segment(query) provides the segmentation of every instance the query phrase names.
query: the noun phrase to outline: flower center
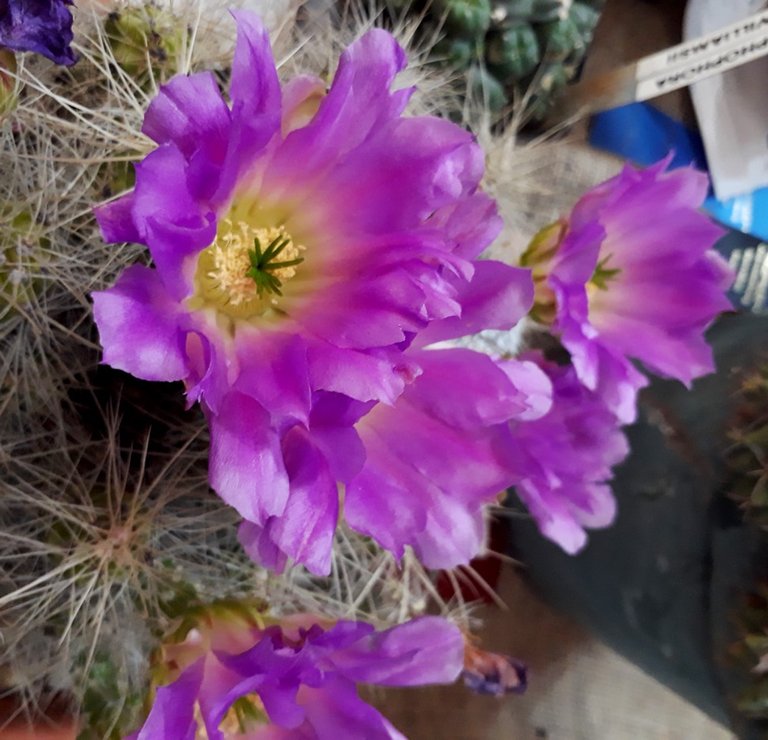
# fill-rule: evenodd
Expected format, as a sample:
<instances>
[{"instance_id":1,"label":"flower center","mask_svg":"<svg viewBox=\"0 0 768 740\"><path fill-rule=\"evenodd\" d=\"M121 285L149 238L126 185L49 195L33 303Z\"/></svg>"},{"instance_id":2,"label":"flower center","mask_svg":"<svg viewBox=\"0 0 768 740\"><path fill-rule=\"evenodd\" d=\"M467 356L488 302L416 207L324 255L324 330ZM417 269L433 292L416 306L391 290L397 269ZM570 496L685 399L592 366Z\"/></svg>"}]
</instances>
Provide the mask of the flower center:
<instances>
[{"instance_id":1,"label":"flower center","mask_svg":"<svg viewBox=\"0 0 768 740\"><path fill-rule=\"evenodd\" d=\"M558 221L541 229L533 238L520 260L521 266L530 268L534 286L534 304L530 312L531 318L544 325L549 325L553 323L556 313L555 296L547 281L550 274L553 260L565 236L566 226L563 222Z\"/></svg>"},{"instance_id":2,"label":"flower center","mask_svg":"<svg viewBox=\"0 0 768 740\"><path fill-rule=\"evenodd\" d=\"M304 259L301 255L306 247L295 243L284 227L256 228L243 221L234 222L225 218L214 243L200 254L195 279L197 290L191 307L211 306L233 318L247 318L264 313L269 309L277 305L277 299L283 295L283 284L296 275L297 267Z\"/></svg>"},{"instance_id":3,"label":"flower center","mask_svg":"<svg viewBox=\"0 0 768 740\"><path fill-rule=\"evenodd\" d=\"M595 270L589 282L589 287L598 290L607 290L609 282L619 275L621 271L619 268L613 268L609 266L611 255L610 254L597 263Z\"/></svg>"},{"instance_id":4,"label":"flower center","mask_svg":"<svg viewBox=\"0 0 768 740\"><path fill-rule=\"evenodd\" d=\"M218 729L224 733L226 737L238 737L245 733L264 727L270 723L268 717L260 699L257 694L250 694L237 699L229 709L219 725ZM209 736L206 731L199 703L196 703L194 708L195 718L197 726L195 740L208 740Z\"/></svg>"}]
</instances>

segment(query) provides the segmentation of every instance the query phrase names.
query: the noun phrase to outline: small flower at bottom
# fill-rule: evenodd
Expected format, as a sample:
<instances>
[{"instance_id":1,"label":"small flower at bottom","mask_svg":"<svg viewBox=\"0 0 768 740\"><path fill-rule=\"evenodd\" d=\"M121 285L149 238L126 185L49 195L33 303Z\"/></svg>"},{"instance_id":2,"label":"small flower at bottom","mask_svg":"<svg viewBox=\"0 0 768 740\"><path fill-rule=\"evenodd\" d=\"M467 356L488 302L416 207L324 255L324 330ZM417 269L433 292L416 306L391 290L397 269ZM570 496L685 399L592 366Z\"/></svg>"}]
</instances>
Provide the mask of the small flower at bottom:
<instances>
[{"instance_id":1,"label":"small flower at bottom","mask_svg":"<svg viewBox=\"0 0 768 740\"><path fill-rule=\"evenodd\" d=\"M131 737L137 740L193 740L198 737L219 740L226 738L278 738L301 740L332 738L403 738L380 713L358 697L357 683L385 686L414 686L438 683L452 683L461 673L464 656L464 636L455 625L439 617L422 617L381 632L364 622L340 621L332 625L303 614L270 625L250 623L237 614L208 619L202 627L191 630L182 642L163 649L158 672L172 682L162 681L143 727Z\"/></svg>"},{"instance_id":2,"label":"small flower at bottom","mask_svg":"<svg viewBox=\"0 0 768 740\"><path fill-rule=\"evenodd\" d=\"M668 159L642 171L627 166L620 174L581 197L568 218L547 228L535 238L521 262L532 268L537 285L534 317L551 325L570 354L579 377L588 388L601 394L624 424L635 420L637 391L648 383L646 377L634 367L629 358L640 360L650 371L688 383L714 370L712 354L703 333L718 314L732 307L725 295L733 276L725 261L711 248L723 231L699 210L707 191L707 175L689 168L666 171Z\"/></svg>"},{"instance_id":3,"label":"small flower at bottom","mask_svg":"<svg viewBox=\"0 0 768 740\"><path fill-rule=\"evenodd\" d=\"M71 48L73 38L71 10L72 0L7 0L0 4L0 47L6 47L15 51L29 51L38 53L61 65L75 64L76 58Z\"/></svg>"}]
</instances>

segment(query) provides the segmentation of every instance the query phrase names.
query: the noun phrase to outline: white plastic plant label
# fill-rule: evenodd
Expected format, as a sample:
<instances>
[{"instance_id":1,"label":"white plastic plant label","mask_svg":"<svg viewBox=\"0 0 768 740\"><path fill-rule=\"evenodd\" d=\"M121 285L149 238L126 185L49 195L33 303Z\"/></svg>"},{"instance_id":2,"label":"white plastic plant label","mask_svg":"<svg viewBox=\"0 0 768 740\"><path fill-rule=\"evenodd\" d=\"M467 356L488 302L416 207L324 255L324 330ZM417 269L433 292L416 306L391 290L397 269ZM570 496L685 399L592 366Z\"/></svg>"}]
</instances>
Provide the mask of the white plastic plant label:
<instances>
[{"instance_id":1,"label":"white plastic plant label","mask_svg":"<svg viewBox=\"0 0 768 740\"><path fill-rule=\"evenodd\" d=\"M727 25L717 25L712 33L700 33L692 40L641 59L637 64L636 71L637 84L636 100L640 101L649 99L708 77L720 74L768 54L768 10Z\"/></svg>"},{"instance_id":2,"label":"white plastic plant label","mask_svg":"<svg viewBox=\"0 0 768 740\"><path fill-rule=\"evenodd\" d=\"M723 200L768 186L768 58L763 57L691 84L691 93L706 151L710 173L717 198ZM724 26L737 24L765 9L768 4L763 0L688 0L683 36L687 39L696 39ZM759 41L752 39L749 43L757 46Z\"/></svg>"},{"instance_id":3,"label":"white plastic plant label","mask_svg":"<svg viewBox=\"0 0 768 740\"><path fill-rule=\"evenodd\" d=\"M718 77L738 67L749 66L754 61L768 56L768 10L764 9L767 0L737 0L724 12L717 0L692 0L692 4L709 6L715 3L721 12L708 14L706 26L690 26L698 32L687 29L687 36L694 38L650 55L607 73L583 80L572 87L561 100L556 113L561 119L619 106L631 102L645 101L688 86L711 77ZM733 8L737 7L741 10L748 7L748 11L733 13ZM752 12L756 5L763 9Z\"/></svg>"}]
</instances>

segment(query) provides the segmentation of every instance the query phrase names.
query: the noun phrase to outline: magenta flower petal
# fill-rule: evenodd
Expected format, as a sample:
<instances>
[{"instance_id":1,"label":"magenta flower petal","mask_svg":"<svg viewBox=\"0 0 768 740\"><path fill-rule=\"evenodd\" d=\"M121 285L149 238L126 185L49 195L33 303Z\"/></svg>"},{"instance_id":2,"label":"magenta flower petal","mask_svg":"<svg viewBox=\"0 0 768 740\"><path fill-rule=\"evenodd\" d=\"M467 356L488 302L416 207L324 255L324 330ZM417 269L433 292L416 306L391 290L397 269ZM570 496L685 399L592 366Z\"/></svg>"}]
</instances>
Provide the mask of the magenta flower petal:
<instances>
[{"instance_id":1,"label":"magenta flower petal","mask_svg":"<svg viewBox=\"0 0 768 740\"><path fill-rule=\"evenodd\" d=\"M239 530L240 542L253 560L279 572L284 569L289 557L304 564L314 573L324 575L329 572L333 538L339 514L339 495L336 481L347 481L357 475L365 460L365 451L357 433L351 425L364 411L353 411L358 406L341 396L327 394L313 409L310 434L299 425L293 427L283 436L282 453L289 479L290 493L285 509L278 515L268 518L263 526L249 521L244 521Z\"/></svg>"},{"instance_id":2,"label":"magenta flower petal","mask_svg":"<svg viewBox=\"0 0 768 740\"><path fill-rule=\"evenodd\" d=\"M409 386L393 407L378 406L357 425L367 452L363 471L346 487L345 516L352 526L372 537L399 557L407 543L413 546L429 567L442 568L465 563L480 550L483 541L482 508L514 480L509 464L509 420L531 412L531 400L524 389L513 384L514 373L500 367L487 356L467 350L425 350L416 355L424 373ZM523 386L539 387L526 378Z\"/></svg>"},{"instance_id":3,"label":"magenta flower petal","mask_svg":"<svg viewBox=\"0 0 768 740\"><path fill-rule=\"evenodd\" d=\"M221 163L226 148L230 118L230 112L221 94L214 75L210 71L187 76L178 76L161 86L159 95L149 104L141 130L159 145L173 143L189 160L202 150L213 155Z\"/></svg>"},{"instance_id":4,"label":"magenta flower petal","mask_svg":"<svg viewBox=\"0 0 768 740\"><path fill-rule=\"evenodd\" d=\"M109 203L93 208L103 236L107 242L138 242L143 238L133 220L134 193L130 192Z\"/></svg>"},{"instance_id":5,"label":"magenta flower petal","mask_svg":"<svg viewBox=\"0 0 768 740\"><path fill-rule=\"evenodd\" d=\"M533 299L533 285L529 271L489 260L478 261L471 282L463 288L459 296L462 309L461 315L433 322L419 335L416 343L421 346L478 333L487 329L503 330L512 328L530 310Z\"/></svg>"},{"instance_id":6,"label":"magenta flower petal","mask_svg":"<svg viewBox=\"0 0 768 740\"><path fill-rule=\"evenodd\" d=\"M570 352L572 363L582 383L589 389L598 393L622 423L629 424L635 420L637 412L637 393L649 383L646 376L637 370L628 358L598 339L598 333L587 318L587 296L583 286L561 287L555 277L550 280L558 300L560 316L558 325L563 343Z\"/></svg>"},{"instance_id":7,"label":"magenta flower petal","mask_svg":"<svg viewBox=\"0 0 768 740\"><path fill-rule=\"evenodd\" d=\"M140 731L131 737L137 740L157 740L174 737L180 740L195 740L197 727L194 712L195 702L203 681L205 659L201 658L187 668L172 685L159 687L150 713Z\"/></svg>"},{"instance_id":8,"label":"magenta flower petal","mask_svg":"<svg viewBox=\"0 0 768 740\"><path fill-rule=\"evenodd\" d=\"M406 398L412 398L421 411L445 424L446 428L463 429L479 428L499 424L525 413L529 407L529 395L514 384L514 378L509 375L495 362L483 354L463 349L419 352L417 356L425 380L413 386ZM457 385L460 381L461 393L457 392ZM418 401L415 397L418 390Z\"/></svg>"},{"instance_id":9,"label":"magenta flower petal","mask_svg":"<svg viewBox=\"0 0 768 740\"><path fill-rule=\"evenodd\" d=\"M702 327L706 327L714 314L731 309L731 304L725 294L733 275L718 256L706 255L686 269L686 282L671 281L659 285L658 276L644 278L638 269L631 293L624 294L623 298L609 294L602 298L598 327L606 342L623 354L638 357L657 373L678 379L690 386L691 380L714 371L712 351L704 337Z\"/></svg>"},{"instance_id":10,"label":"magenta flower petal","mask_svg":"<svg viewBox=\"0 0 768 740\"><path fill-rule=\"evenodd\" d=\"M328 203L323 203L318 218L328 219L333 224L343 223L350 232L379 233L410 228L420 225L434 212L453 203L463 195L471 193L482 175L483 167L482 153L469 133L443 119L421 117L397 119L383 126L369 140L358 155L343 162L330 173L323 186L329 188L333 195ZM391 191L393 182L399 183L398 196Z\"/></svg>"},{"instance_id":11,"label":"magenta flower petal","mask_svg":"<svg viewBox=\"0 0 768 740\"><path fill-rule=\"evenodd\" d=\"M287 82L282 88L282 118L281 131L283 138L293 131L306 126L310 123L316 111L317 105L326 96L326 84L319 78L313 75L299 75Z\"/></svg>"},{"instance_id":12,"label":"magenta flower petal","mask_svg":"<svg viewBox=\"0 0 768 740\"><path fill-rule=\"evenodd\" d=\"M146 113L142 131L160 145L173 143L188 162L188 184L191 192L201 200L210 199L217 188L220 173L225 159L231 122L230 112L220 93L213 73L200 73L189 76L178 76L162 87L159 94L151 103Z\"/></svg>"},{"instance_id":13,"label":"magenta flower petal","mask_svg":"<svg viewBox=\"0 0 768 740\"><path fill-rule=\"evenodd\" d=\"M336 74L327 95L309 124L290 133L275 155L269 171L266 175L265 190L278 193L295 184L297 177L314 185L340 159L361 145L370 134L386 122L399 116L407 103L409 91L389 92L396 74L405 67L406 59L404 52L391 35L379 29L373 29L349 47L341 56Z\"/></svg>"},{"instance_id":14,"label":"magenta flower petal","mask_svg":"<svg viewBox=\"0 0 768 740\"><path fill-rule=\"evenodd\" d=\"M345 519L354 529L375 539L381 547L393 553L397 559L402 557L405 545L416 535L424 530L427 524L427 512L434 499L439 499L434 487L408 466L402 464L393 456L389 455L385 445L377 446L369 440L366 446L367 456L376 458L376 463L367 462L363 469L346 490L344 510Z\"/></svg>"},{"instance_id":15,"label":"magenta flower petal","mask_svg":"<svg viewBox=\"0 0 768 740\"><path fill-rule=\"evenodd\" d=\"M140 240L149 243L153 260L170 296L178 300L185 298L192 292L194 265L190 259L214 239L216 226L212 213L204 211L193 197L185 180L169 177L168 173L186 166L183 154L173 145L167 144L150 153L145 160L136 166L136 185L131 202L131 214L137 231L141 236ZM102 215L102 211L96 211L97 218Z\"/></svg>"},{"instance_id":16,"label":"magenta flower petal","mask_svg":"<svg viewBox=\"0 0 768 740\"><path fill-rule=\"evenodd\" d=\"M419 559L425 566L435 569L445 569L467 564L471 560L484 552L487 542L487 525L483 510L479 507L469 507L463 502L444 496L434 498L432 507L427 511L427 519L424 529L413 537L413 549Z\"/></svg>"},{"instance_id":17,"label":"magenta flower petal","mask_svg":"<svg viewBox=\"0 0 768 740\"><path fill-rule=\"evenodd\" d=\"M308 331L341 348L360 349L389 346L406 340L407 333L416 333L427 324L428 318L423 311L424 292L403 269L393 269L369 282L363 282L344 291L344 300L329 300L327 296L318 296L307 302L306 311L300 321ZM344 319L351 314L365 316L366 319L354 324Z\"/></svg>"},{"instance_id":18,"label":"magenta flower petal","mask_svg":"<svg viewBox=\"0 0 768 740\"><path fill-rule=\"evenodd\" d=\"M219 203L227 202L240 177L245 174L262 153L272 137L279 132L282 117L280 84L272 55L267 32L257 15L244 11L231 11L238 25L238 34L232 69L230 87L230 97L232 101L232 124L220 185L214 200Z\"/></svg>"},{"instance_id":19,"label":"magenta flower petal","mask_svg":"<svg viewBox=\"0 0 768 740\"><path fill-rule=\"evenodd\" d=\"M169 143L157 148L136 166L136 186L133 197L132 210L133 219L142 237L148 240L153 259L164 266L159 268L161 274L173 275L173 269L179 270L178 261L166 266L170 259L178 259L209 245L215 234L215 222L212 212L192 195L187 180L168 176L187 167L187 161L182 152L175 144ZM175 228L178 233L166 238L167 243L158 244L156 240L150 238L158 227Z\"/></svg>"},{"instance_id":20,"label":"magenta flower petal","mask_svg":"<svg viewBox=\"0 0 768 740\"><path fill-rule=\"evenodd\" d=\"M177 304L168 298L156 272L144 266L136 265L124 271L117 282L110 290L92 293L94 316L99 328L100 339L105 348L103 362L147 380L176 381L184 379L188 372L184 348L184 334L178 325L182 315Z\"/></svg>"},{"instance_id":21,"label":"magenta flower petal","mask_svg":"<svg viewBox=\"0 0 768 740\"><path fill-rule=\"evenodd\" d=\"M357 740L364 737L373 740L387 740L402 737L399 733L392 734L391 727L379 712L359 698L354 683L338 677L327 683L322 689L304 689L303 701L308 721L315 733L314 737L332 737L341 740Z\"/></svg>"},{"instance_id":22,"label":"magenta flower petal","mask_svg":"<svg viewBox=\"0 0 768 740\"><path fill-rule=\"evenodd\" d=\"M457 668L463 664L464 640L452 625L441 618L428 616L416 619L381 632L369 631L363 638L358 637L349 647L335 653L332 658L334 667L346 677L354 681L385 686L414 686L429 683L451 683L459 676ZM336 641L336 632L347 623L342 623L325 634L323 638L331 642Z\"/></svg>"},{"instance_id":23,"label":"magenta flower petal","mask_svg":"<svg viewBox=\"0 0 768 740\"><path fill-rule=\"evenodd\" d=\"M616 506L608 481L612 476L611 468L628 455L628 446L613 410L607 406L601 396L587 389L580 381L574 369L547 362L537 355L531 355L532 359L548 374L553 386L552 410L538 419L513 423L514 446L511 451L511 463L516 469L520 479L515 485L517 492L536 520L543 534L557 543L567 552L573 554L583 547L588 539L584 528L608 527L614 519Z\"/></svg>"},{"instance_id":24,"label":"magenta flower petal","mask_svg":"<svg viewBox=\"0 0 768 740\"><path fill-rule=\"evenodd\" d=\"M599 260L602 244L606 237L605 227L596 220L584 224L566 234L556 256L555 266L552 271L551 278L568 285L584 285L592 278Z\"/></svg>"},{"instance_id":25,"label":"magenta flower petal","mask_svg":"<svg viewBox=\"0 0 768 740\"><path fill-rule=\"evenodd\" d=\"M390 404L402 393L407 383L420 373L418 366L406 362L400 353L389 350L369 352L343 350L327 342L316 342L309 348L309 367L313 387L320 390L343 393L358 401L380 401Z\"/></svg>"},{"instance_id":26,"label":"magenta flower petal","mask_svg":"<svg viewBox=\"0 0 768 740\"><path fill-rule=\"evenodd\" d=\"M646 216L661 204L669 211L688 211L692 204L702 203L709 189L709 179L706 173L688 167L667 171L672 156L668 156L643 170L628 166L617 176L602 183L584 195L572 210L576 224L583 224L593 220L601 214L607 199L621 205L620 209L634 225L650 222ZM664 254L670 247L661 247ZM708 247L702 246L700 252L705 251ZM702 224L707 222L699 219Z\"/></svg>"},{"instance_id":27,"label":"magenta flower petal","mask_svg":"<svg viewBox=\"0 0 768 740\"><path fill-rule=\"evenodd\" d=\"M251 12L235 10L232 14L237 22L238 34L232 67L230 87L230 96L233 102L233 118L251 119L242 123L243 126L251 126L254 133L260 128L264 129L263 140L255 145L258 150L268 141L275 132L274 126L279 123L281 104L280 82L277 75L267 31L258 16Z\"/></svg>"},{"instance_id":28,"label":"magenta flower petal","mask_svg":"<svg viewBox=\"0 0 768 740\"><path fill-rule=\"evenodd\" d=\"M217 729L236 699L257 693L261 705L274 725L291 730L296 729L303 724L306 715L304 707L297 703L297 693L302 683L312 679L313 668L306 656L291 654L292 651L282 650L282 635L279 629L266 630L263 638L258 640L258 631L255 635L243 636L243 641L259 640L250 649L238 654L217 650L208 659L206 678L199 695L202 713L209 740L225 740L225 735Z\"/></svg>"},{"instance_id":29,"label":"magenta flower petal","mask_svg":"<svg viewBox=\"0 0 768 740\"><path fill-rule=\"evenodd\" d=\"M243 329L235 339L236 356L241 371L234 385L238 390L254 399L277 416L291 418L307 424L311 406L311 391L306 343L298 335L285 332L259 332ZM259 358L258 365L253 362L254 356Z\"/></svg>"},{"instance_id":30,"label":"magenta flower petal","mask_svg":"<svg viewBox=\"0 0 768 740\"><path fill-rule=\"evenodd\" d=\"M503 221L498 213L495 201L484 193L475 191L472 195L461 200L435 214L435 220L450 233L457 245L454 253L469 259L479 256L485 249L499 234L503 227Z\"/></svg>"},{"instance_id":31,"label":"magenta flower petal","mask_svg":"<svg viewBox=\"0 0 768 740\"><path fill-rule=\"evenodd\" d=\"M263 526L248 520L243 520L238 529L238 539L246 554L256 563L277 573L283 573L288 563L288 557L273 540L267 525Z\"/></svg>"},{"instance_id":32,"label":"magenta flower petal","mask_svg":"<svg viewBox=\"0 0 768 740\"><path fill-rule=\"evenodd\" d=\"M209 473L211 484L225 502L232 506L247 520L261 522L284 511L288 500L289 482L281 449L279 434L270 427L270 415L258 402L243 393L231 392L225 398L217 413L210 418L211 442Z\"/></svg>"},{"instance_id":33,"label":"magenta flower petal","mask_svg":"<svg viewBox=\"0 0 768 740\"><path fill-rule=\"evenodd\" d=\"M187 381L187 398L189 406L200 401L206 411L213 414L218 413L222 402L231 390L228 374L230 359L228 355L229 346L225 338L209 330L211 322L205 322L205 317L202 317L204 323L198 328L192 328L186 337L186 354L190 375ZM202 318L199 316L188 316L189 321Z\"/></svg>"},{"instance_id":34,"label":"magenta flower petal","mask_svg":"<svg viewBox=\"0 0 768 740\"><path fill-rule=\"evenodd\" d=\"M503 461L506 436L502 431L507 421L528 408L525 394L513 386L508 376L487 355L460 349L424 351L420 358L424 363L424 372L406 391L393 407L378 406L357 425L367 449L369 441L388 448L389 455L396 456L418 474L464 500L484 500L503 489L509 476ZM433 389L446 381L441 375L452 377L453 392L451 397L440 399ZM369 453L368 462L374 464L374 456ZM462 386L459 394L456 383Z\"/></svg>"},{"instance_id":35,"label":"magenta flower petal","mask_svg":"<svg viewBox=\"0 0 768 740\"><path fill-rule=\"evenodd\" d=\"M334 478L343 483L347 483L359 473L362 468L366 456L364 446L354 425L374 404L360 403L344 395L333 393L317 393L315 399L310 420L312 441L323 453Z\"/></svg>"},{"instance_id":36,"label":"magenta flower petal","mask_svg":"<svg viewBox=\"0 0 768 740\"><path fill-rule=\"evenodd\" d=\"M505 361L497 361L497 365L509 378L521 394L525 395L526 407L517 414L515 418L520 421L531 421L541 418L550 411L553 401L553 387L549 378L536 363L529 360L509 360Z\"/></svg>"},{"instance_id":37,"label":"magenta flower petal","mask_svg":"<svg viewBox=\"0 0 768 740\"><path fill-rule=\"evenodd\" d=\"M330 574L333 537L336 529L339 509L337 485L321 452L314 445L306 432L299 427L295 427L284 437L282 449L290 484L290 495L285 508L278 517L268 519L264 528L264 534L279 550L295 561L303 563L311 572L320 575Z\"/></svg>"}]
</instances>

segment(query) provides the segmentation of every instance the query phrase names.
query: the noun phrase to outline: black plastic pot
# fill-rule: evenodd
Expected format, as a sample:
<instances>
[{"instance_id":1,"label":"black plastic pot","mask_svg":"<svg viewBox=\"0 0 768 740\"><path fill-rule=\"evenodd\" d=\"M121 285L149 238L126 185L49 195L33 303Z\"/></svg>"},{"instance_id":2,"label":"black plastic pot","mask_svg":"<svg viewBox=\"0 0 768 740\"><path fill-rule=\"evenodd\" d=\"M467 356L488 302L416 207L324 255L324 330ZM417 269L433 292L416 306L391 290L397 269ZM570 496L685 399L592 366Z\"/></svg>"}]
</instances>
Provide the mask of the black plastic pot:
<instances>
[{"instance_id":1,"label":"black plastic pot","mask_svg":"<svg viewBox=\"0 0 768 740\"><path fill-rule=\"evenodd\" d=\"M726 433L733 414L739 373L766 358L768 347L768 316L742 314L723 317L710 333L719 369L717 374L698 380L690 392L677 382L656 380L642 397L640 421L628 430L632 454L617 471L613 487L620 507L614 527L590 534L590 543L580 555L571 558L542 537L530 519L510 517L510 553L524 562L532 584L549 601L584 624L614 649L744 738L768 738L768 723L745 718L735 710L736 698L751 679L749 670L731 663L729 655L735 642L742 638L737 616L747 597L768 574L768 533L745 520L742 510L727 496L727 476L723 454L730 443Z\"/></svg>"}]
</instances>

